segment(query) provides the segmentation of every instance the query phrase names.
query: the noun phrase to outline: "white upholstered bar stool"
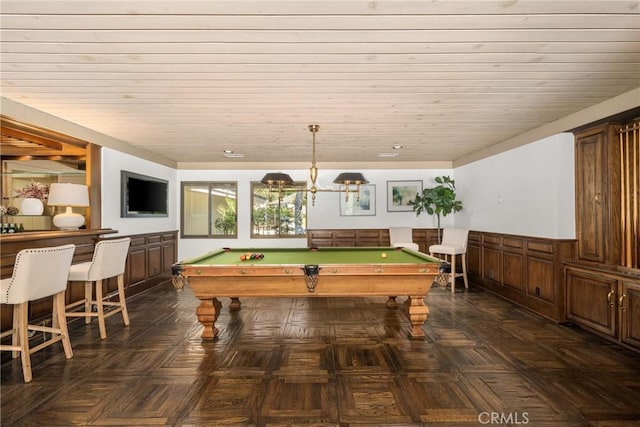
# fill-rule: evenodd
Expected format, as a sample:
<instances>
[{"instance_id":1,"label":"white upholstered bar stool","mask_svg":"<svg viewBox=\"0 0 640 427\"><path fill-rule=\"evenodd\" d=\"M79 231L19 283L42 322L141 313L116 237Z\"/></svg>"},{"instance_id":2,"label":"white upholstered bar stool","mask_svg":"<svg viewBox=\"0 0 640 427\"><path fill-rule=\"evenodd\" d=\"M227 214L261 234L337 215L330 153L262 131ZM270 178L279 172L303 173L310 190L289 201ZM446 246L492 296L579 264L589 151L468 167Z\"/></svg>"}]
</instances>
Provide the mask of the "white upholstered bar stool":
<instances>
[{"instance_id":1,"label":"white upholstered bar stool","mask_svg":"<svg viewBox=\"0 0 640 427\"><path fill-rule=\"evenodd\" d=\"M61 341L67 359L72 358L73 354L67 327L65 313L65 293L67 285L67 279L75 248L73 244L60 246L21 250L16 257L12 277L0 280L0 303L13 305L13 328L0 334L0 339L12 335L11 345L0 345L0 351L12 351L13 358L21 357L24 382L32 381L31 359L30 355L57 342ZM28 308L29 302L41 299L53 295L52 322L51 327L40 325L29 325L28 320ZM49 339L45 338L43 342L30 348L28 331L36 331L51 334Z\"/></svg>"},{"instance_id":2,"label":"white upholstered bar stool","mask_svg":"<svg viewBox=\"0 0 640 427\"><path fill-rule=\"evenodd\" d=\"M411 227L390 227L389 229L390 243L392 247L403 247L418 251L420 246L413 242L412 231Z\"/></svg>"},{"instance_id":3,"label":"white upholstered bar stool","mask_svg":"<svg viewBox=\"0 0 640 427\"><path fill-rule=\"evenodd\" d=\"M465 289L468 289L467 266L466 256L468 236L469 229L451 228L447 228L443 230L443 236L442 243L437 245L430 245L429 252L432 257L436 254L443 254L445 260L451 262L451 272L450 277L451 293L455 293L455 282L456 278L462 276L464 280ZM456 255L461 255L462 273L456 273Z\"/></svg>"},{"instance_id":4,"label":"white upholstered bar stool","mask_svg":"<svg viewBox=\"0 0 640 427\"><path fill-rule=\"evenodd\" d=\"M106 333L105 318L121 311L125 326L129 324L129 320L124 289L124 274L130 239L126 238L103 240L97 243L94 250L92 261L72 265L69 272L69 281L82 281L85 285L85 298L66 306L66 317L85 317L85 323L89 325L92 317L97 317L98 321L101 339L106 339ZM118 301L105 301L103 294L103 281L116 276L118 293ZM84 310L70 310L76 307L84 304ZM114 307L105 313L104 306ZM92 311L92 305L96 304L97 311ZM93 284L95 284L95 298L93 298Z\"/></svg>"}]
</instances>

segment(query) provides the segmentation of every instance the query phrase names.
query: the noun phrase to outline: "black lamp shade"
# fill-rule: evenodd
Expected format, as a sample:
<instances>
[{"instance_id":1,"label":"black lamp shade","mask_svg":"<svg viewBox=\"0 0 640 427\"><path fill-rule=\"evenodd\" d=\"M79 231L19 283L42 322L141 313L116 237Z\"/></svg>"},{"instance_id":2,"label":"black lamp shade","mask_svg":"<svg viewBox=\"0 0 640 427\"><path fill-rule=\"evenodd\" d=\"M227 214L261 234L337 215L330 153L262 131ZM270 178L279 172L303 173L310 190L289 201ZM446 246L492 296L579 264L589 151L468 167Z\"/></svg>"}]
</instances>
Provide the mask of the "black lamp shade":
<instances>
[{"instance_id":1,"label":"black lamp shade","mask_svg":"<svg viewBox=\"0 0 640 427\"><path fill-rule=\"evenodd\" d=\"M262 178L261 183L267 185L279 184L280 185L293 185L294 183L293 179L287 174L278 172L276 173L268 173Z\"/></svg>"},{"instance_id":2,"label":"black lamp shade","mask_svg":"<svg viewBox=\"0 0 640 427\"><path fill-rule=\"evenodd\" d=\"M353 172L345 172L339 174L333 182L337 184L350 185L361 185L368 184L368 182L361 173Z\"/></svg>"}]
</instances>

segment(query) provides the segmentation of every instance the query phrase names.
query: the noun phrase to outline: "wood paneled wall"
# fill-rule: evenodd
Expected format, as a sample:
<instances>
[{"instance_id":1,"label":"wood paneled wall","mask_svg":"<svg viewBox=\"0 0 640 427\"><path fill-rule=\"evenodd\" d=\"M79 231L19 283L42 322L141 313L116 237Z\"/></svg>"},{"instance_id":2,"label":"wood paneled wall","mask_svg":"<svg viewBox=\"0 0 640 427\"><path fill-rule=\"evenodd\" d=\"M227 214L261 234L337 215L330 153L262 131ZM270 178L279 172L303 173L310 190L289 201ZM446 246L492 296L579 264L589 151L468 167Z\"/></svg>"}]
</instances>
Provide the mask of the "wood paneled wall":
<instances>
[{"instance_id":1,"label":"wood paneled wall","mask_svg":"<svg viewBox=\"0 0 640 427\"><path fill-rule=\"evenodd\" d=\"M544 316L557 321L564 321L565 308L563 262L572 260L575 256L575 240L565 240L538 238L526 236L470 231L467 256L469 277L473 283L515 303L526 307ZM388 229L308 229L308 247L339 246L386 246L390 245ZM437 229L413 229L413 241L418 244L421 252L428 253L429 246L438 243Z\"/></svg>"},{"instance_id":2,"label":"wood paneled wall","mask_svg":"<svg viewBox=\"0 0 640 427\"><path fill-rule=\"evenodd\" d=\"M390 240L388 228L382 228L378 229L313 229L307 230L307 247L363 247L390 246ZM428 253L428 246L438 243L437 233L437 229L413 229L413 242L419 245L419 251Z\"/></svg>"}]
</instances>

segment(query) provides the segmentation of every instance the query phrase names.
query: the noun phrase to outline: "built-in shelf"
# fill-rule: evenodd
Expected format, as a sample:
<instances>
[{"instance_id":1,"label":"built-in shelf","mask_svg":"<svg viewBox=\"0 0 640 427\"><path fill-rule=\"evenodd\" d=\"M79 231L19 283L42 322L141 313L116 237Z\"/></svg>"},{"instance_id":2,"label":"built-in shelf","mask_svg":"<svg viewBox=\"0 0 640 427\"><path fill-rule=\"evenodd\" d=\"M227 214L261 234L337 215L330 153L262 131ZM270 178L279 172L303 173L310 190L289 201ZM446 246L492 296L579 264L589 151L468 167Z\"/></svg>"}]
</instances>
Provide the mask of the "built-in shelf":
<instances>
[{"instance_id":1,"label":"built-in shelf","mask_svg":"<svg viewBox=\"0 0 640 427\"><path fill-rule=\"evenodd\" d=\"M2 224L16 224L16 226L23 226L24 231L42 231L51 230L54 228L52 222L52 217L47 215L14 215L16 216L5 215L2 219Z\"/></svg>"}]
</instances>

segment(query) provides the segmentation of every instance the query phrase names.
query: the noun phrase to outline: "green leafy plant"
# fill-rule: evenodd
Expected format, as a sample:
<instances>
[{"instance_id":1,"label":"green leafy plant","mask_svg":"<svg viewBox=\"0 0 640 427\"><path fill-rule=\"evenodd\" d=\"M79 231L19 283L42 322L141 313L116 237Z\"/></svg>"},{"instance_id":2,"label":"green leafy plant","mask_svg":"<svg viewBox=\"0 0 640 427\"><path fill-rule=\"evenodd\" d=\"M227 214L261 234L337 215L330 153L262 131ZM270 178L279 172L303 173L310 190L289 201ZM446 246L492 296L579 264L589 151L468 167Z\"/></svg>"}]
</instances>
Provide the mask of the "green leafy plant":
<instances>
[{"instance_id":1,"label":"green leafy plant","mask_svg":"<svg viewBox=\"0 0 640 427\"><path fill-rule=\"evenodd\" d=\"M417 216L424 212L437 216L438 237L438 241L441 241L441 216L443 217L462 210L462 201L456 200L455 185L455 181L448 176L436 177L433 179L438 185L434 187L424 189L421 194L417 194L414 200L410 202Z\"/></svg>"},{"instance_id":2,"label":"green leafy plant","mask_svg":"<svg viewBox=\"0 0 640 427\"><path fill-rule=\"evenodd\" d=\"M224 198L227 205L226 207L220 206L217 210L219 216L214 222L214 226L225 235L234 235L236 230L236 208L235 201L229 198Z\"/></svg>"}]
</instances>

